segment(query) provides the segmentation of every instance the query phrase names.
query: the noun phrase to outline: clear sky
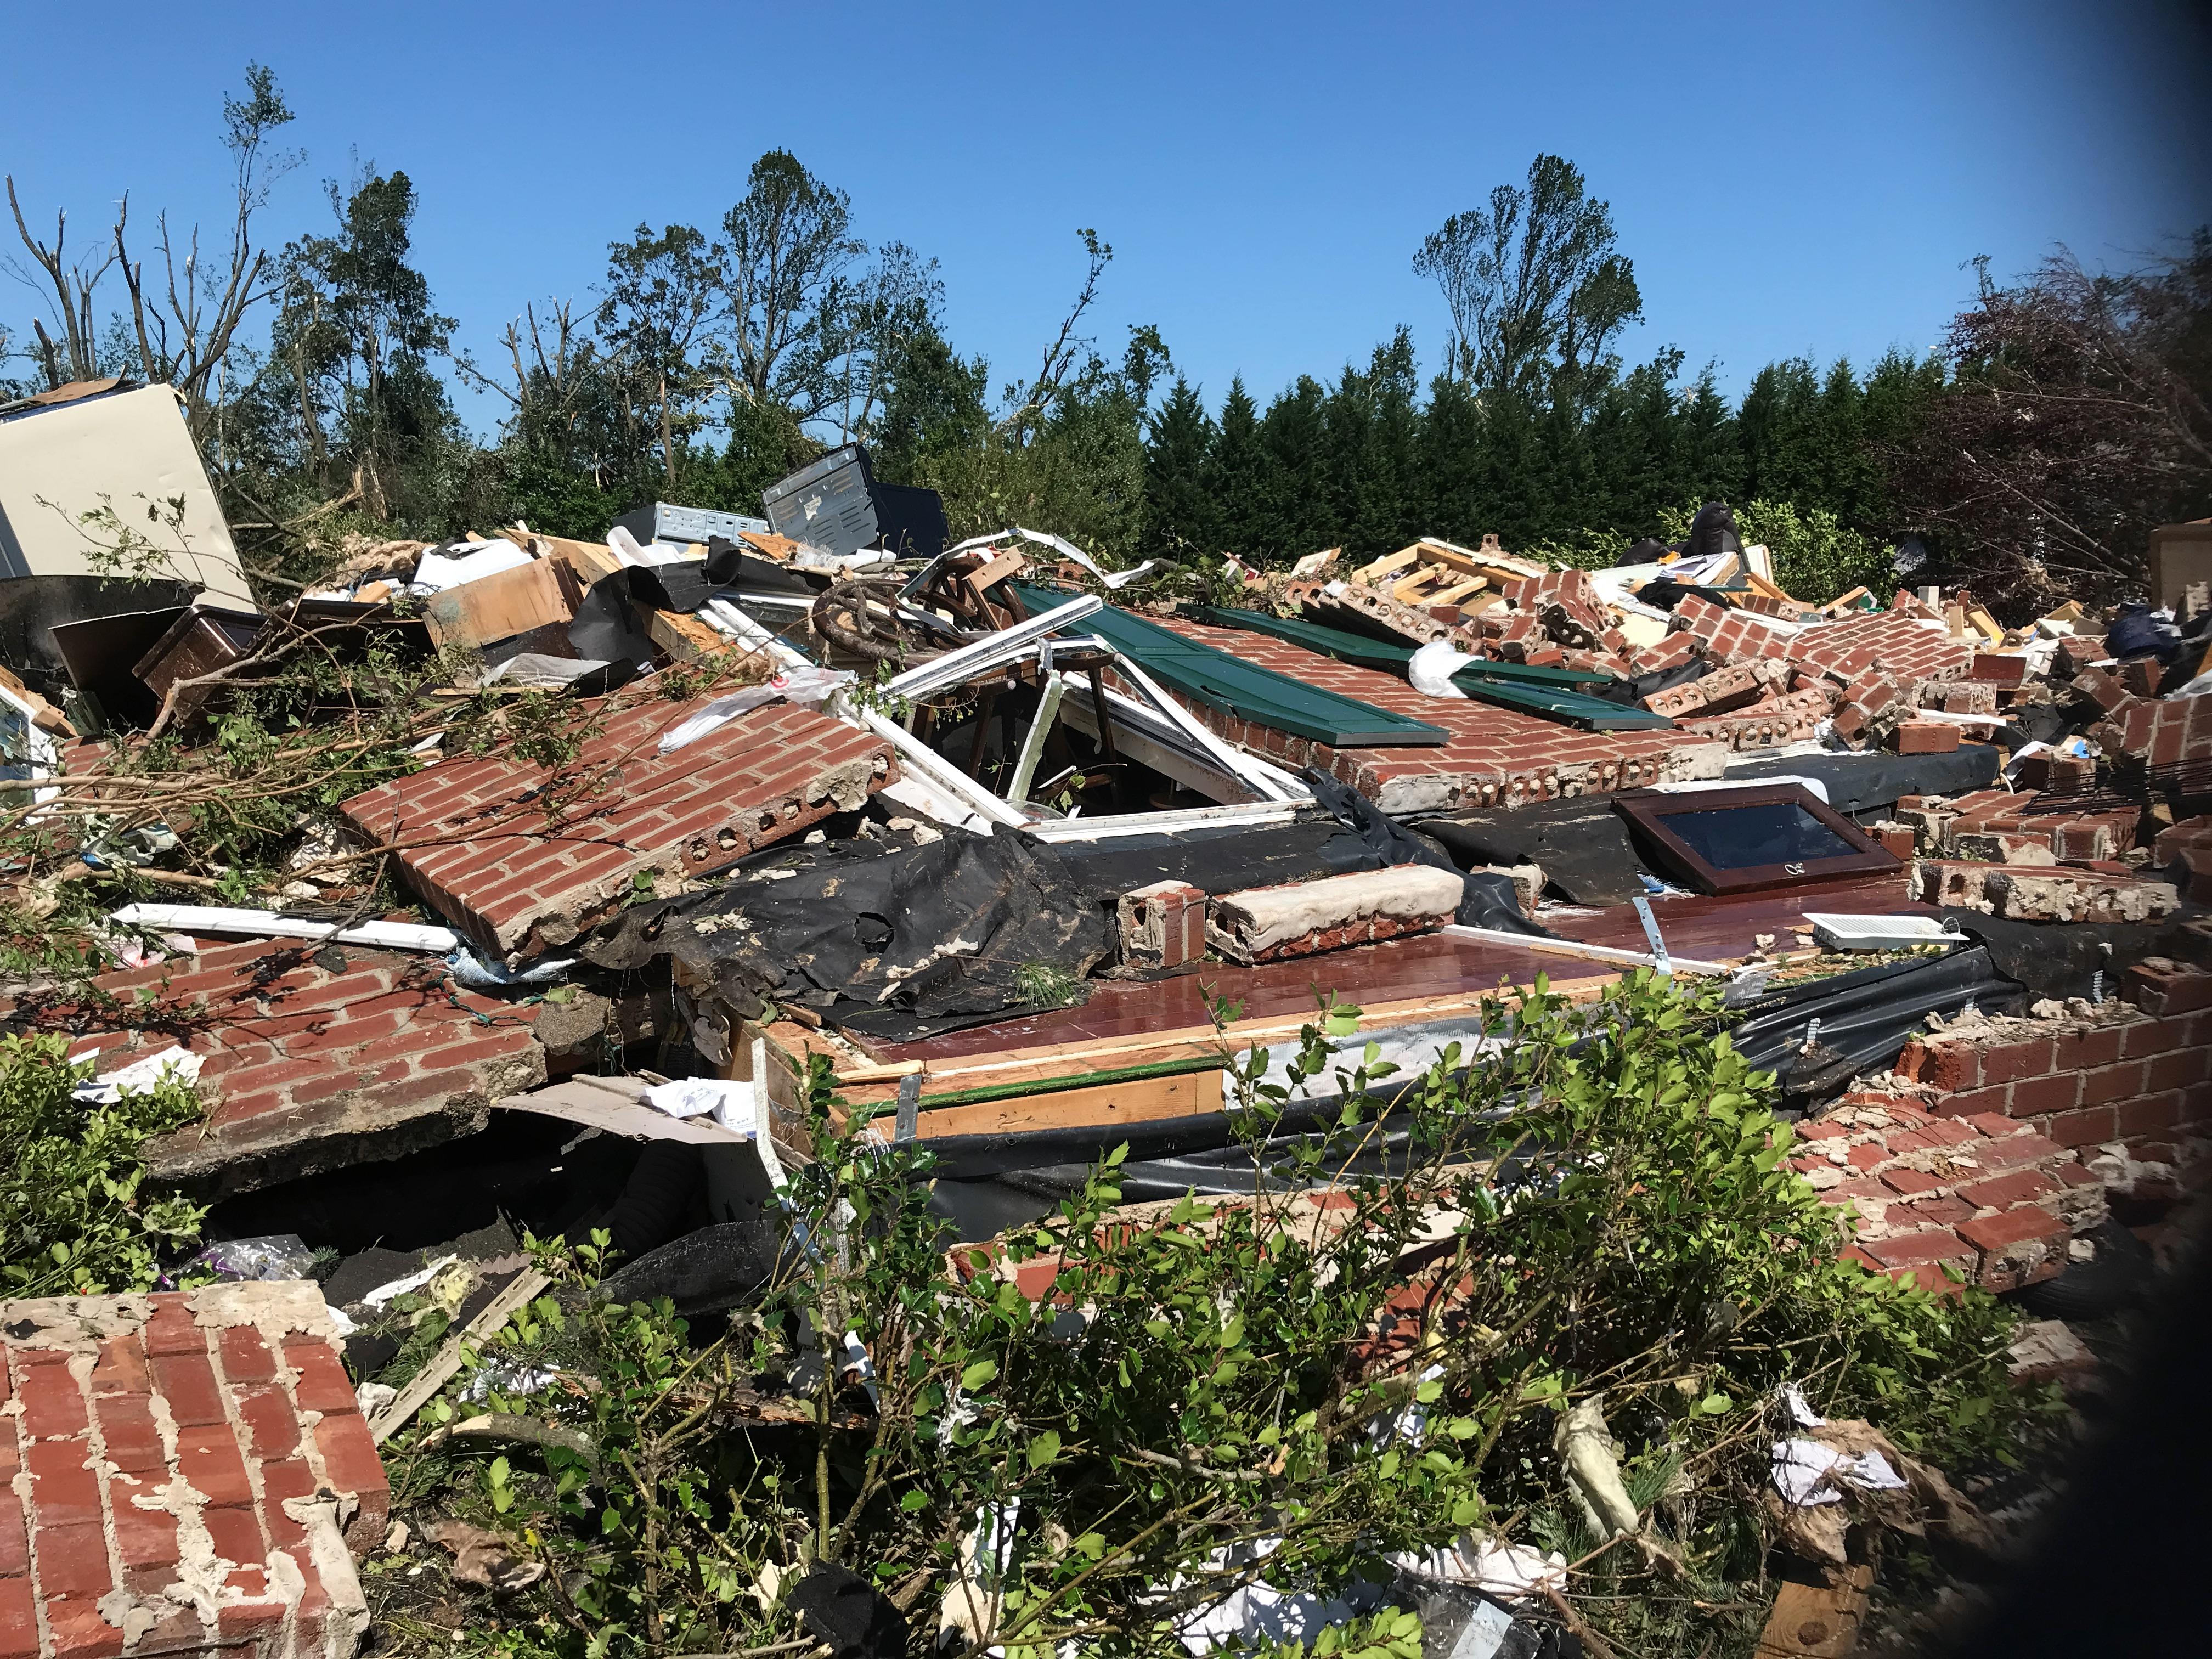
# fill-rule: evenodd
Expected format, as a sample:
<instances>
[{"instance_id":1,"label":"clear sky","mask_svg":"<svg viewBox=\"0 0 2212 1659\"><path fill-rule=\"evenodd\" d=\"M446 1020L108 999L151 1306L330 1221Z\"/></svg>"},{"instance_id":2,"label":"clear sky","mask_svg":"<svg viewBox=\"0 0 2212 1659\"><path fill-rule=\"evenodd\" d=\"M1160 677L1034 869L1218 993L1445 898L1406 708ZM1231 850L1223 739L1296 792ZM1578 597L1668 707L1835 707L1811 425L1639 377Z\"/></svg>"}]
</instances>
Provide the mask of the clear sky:
<instances>
[{"instance_id":1,"label":"clear sky","mask_svg":"<svg viewBox=\"0 0 2212 1659\"><path fill-rule=\"evenodd\" d=\"M35 223L68 207L73 236L101 236L120 192L148 228L157 208L218 228L227 182L218 106L250 58L270 64L300 118L287 131L308 159L280 188L263 222L279 239L328 225L319 184L362 161L408 172L421 190L417 260L465 344L483 353L527 300L593 301L608 242L644 221L715 226L760 151L781 145L849 194L860 234L907 242L941 261L953 343L993 360L995 382L1033 364L1081 276L1078 226L1095 226L1116 251L1096 318L1102 344L1117 352L1129 324L1152 322L1212 402L1240 370L1262 401L1300 371L1327 376L1406 322L1431 368L1444 332L1442 300L1409 269L1421 236L1548 149L1576 161L1612 208L1649 319L1625 342L1632 359L1674 343L1737 392L1761 362L1793 353L1864 362L1892 345L1926 349L1972 292L1972 257L2017 274L2063 242L2092 263L2123 263L2212 216L2212 101L2203 98L2204 45L2174 8L2052 0L1901 4L1208 5L621 4L147 4L111 2L17 9L9 29L0 155ZM0 284L0 319L27 323L31 295Z\"/></svg>"}]
</instances>

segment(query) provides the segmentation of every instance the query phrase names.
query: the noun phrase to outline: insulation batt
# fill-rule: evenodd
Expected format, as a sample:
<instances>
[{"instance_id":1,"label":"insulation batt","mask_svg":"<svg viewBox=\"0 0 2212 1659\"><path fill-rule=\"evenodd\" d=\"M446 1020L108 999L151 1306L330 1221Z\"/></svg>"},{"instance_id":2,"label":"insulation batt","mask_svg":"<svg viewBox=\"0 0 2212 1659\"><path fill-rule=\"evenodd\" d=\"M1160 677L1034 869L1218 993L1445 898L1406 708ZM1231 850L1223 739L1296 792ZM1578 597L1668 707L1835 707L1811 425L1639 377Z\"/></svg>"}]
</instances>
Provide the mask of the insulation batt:
<instances>
[{"instance_id":1,"label":"insulation batt","mask_svg":"<svg viewBox=\"0 0 2212 1659\"><path fill-rule=\"evenodd\" d=\"M1319 932L1343 927L1379 916L1442 924L1457 912L1465 884L1456 873L1426 866L1405 865L1376 871L1352 872L1312 882L1255 890L1224 896L1214 901L1208 932L1219 933L1240 951L1256 952Z\"/></svg>"}]
</instances>

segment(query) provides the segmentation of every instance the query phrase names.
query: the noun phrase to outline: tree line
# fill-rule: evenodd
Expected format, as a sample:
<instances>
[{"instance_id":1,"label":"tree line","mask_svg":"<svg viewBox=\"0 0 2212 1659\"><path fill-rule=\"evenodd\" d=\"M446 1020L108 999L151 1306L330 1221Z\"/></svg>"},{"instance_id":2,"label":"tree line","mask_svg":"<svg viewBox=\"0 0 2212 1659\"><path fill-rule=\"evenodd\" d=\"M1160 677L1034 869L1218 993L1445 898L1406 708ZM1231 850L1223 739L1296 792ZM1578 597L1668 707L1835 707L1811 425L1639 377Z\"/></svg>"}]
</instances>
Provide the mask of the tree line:
<instances>
[{"instance_id":1,"label":"tree line","mask_svg":"<svg viewBox=\"0 0 2212 1659\"><path fill-rule=\"evenodd\" d=\"M551 532L598 536L617 514L654 498L757 512L761 489L835 442L866 441L883 477L938 488L963 532L1018 522L1067 534L1110 560L1237 555L1264 567L1331 545L1371 556L1427 533L1597 562L1714 497L1772 526L1819 583L1885 568L1889 543L1917 535L1993 599L2029 604L2051 592L2117 593L2142 581L2143 538L2156 523L2212 509L2212 243L2206 232L2136 273L2091 274L2063 255L2009 287L1988 274L1936 353L1765 365L1733 404L1672 347L1632 366L1614 348L1644 303L1608 210L1571 162L1550 155L1446 222L1412 254L1449 315L1437 370L1424 378L1407 327L1330 376L1302 375L1261 404L1238 378L1214 400L1182 374L1156 327L1106 344L1088 329L1114 251L1094 230L1079 231L1084 271L1061 323L1029 364L995 366L948 340L938 263L908 246L864 240L847 195L781 149L762 155L718 222L640 227L613 244L592 302L528 302L487 358L459 349L410 241L418 193L405 172L365 167L325 186L329 222L275 246L259 235L272 184L304 161L277 143L293 115L270 71L255 64L222 109L235 210L210 245L161 219L141 258L125 200L108 240L87 252L33 230L9 178L9 196L41 313L0 337L21 392L117 373L175 384L227 505L269 565L305 566L349 534L439 536L520 518ZM503 410L495 434L472 434L454 408L455 386L477 388Z\"/></svg>"}]
</instances>

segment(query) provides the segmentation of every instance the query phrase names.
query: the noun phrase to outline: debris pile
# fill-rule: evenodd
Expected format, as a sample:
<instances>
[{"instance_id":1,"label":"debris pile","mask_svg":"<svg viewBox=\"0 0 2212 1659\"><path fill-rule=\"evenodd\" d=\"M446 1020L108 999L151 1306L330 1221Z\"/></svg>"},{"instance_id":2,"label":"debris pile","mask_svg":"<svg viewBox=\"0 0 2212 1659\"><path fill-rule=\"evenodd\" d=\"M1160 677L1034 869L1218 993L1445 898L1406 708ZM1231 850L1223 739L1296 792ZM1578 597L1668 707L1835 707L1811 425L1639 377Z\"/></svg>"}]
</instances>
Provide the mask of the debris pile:
<instances>
[{"instance_id":1,"label":"debris pile","mask_svg":"<svg viewBox=\"0 0 2212 1659\"><path fill-rule=\"evenodd\" d=\"M1109 571L1060 536L1018 527L953 543L934 495L878 481L865 450L848 446L767 490L761 518L653 503L589 542L530 531L354 545L318 586L275 603L226 562L161 586L34 568L68 602L3 675L13 907L52 942L3 988L10 1034L63 1042L88 1106L166 1080L195 1089L201 1120L143 1145L144 1178L209 1205L207 1271L284 1279L153 1296L10 1302L7 1345L31 1579L0 1559L16 1652L184 1651L260 1638L344 1659L366 1615L351 1558L385 1538L379 1444L441 1401L441 1444L501 1431L445 1409L552 1385L479 1351L555 1286L518 1252L520 1233L608 1240L628 1306L664 1293L689 1316L739 1318L791 1258L829 1274L852 1244L794 1219L826 1137L930 1160L926 1200L962 1286L995 1273L1027 1303L1055 1299L1060 1259L1007 1246L1110 1152L1128 1193L1112 1224L1148 1227L1192 1194L1255 1203L1267 1180L1239 1138L1261 1079L1283 1145L1302 1146L1387 1070L1478 1079L1510 1046L1494 1024L1500 988L1595 1004L1640 969L1687 988L1802 1121L1783 1158L1853 1230L1849 1261L1945 1296L2057 1280L2116 1225L2200 1182L2212 1109L2212 608L2053 612L2008 628L1958 590L1800 602L1711 514L1678 550L1643 543L1612 569L1570 568L1431 538L1354 568L1334 549L1277 575L1231 562L1198 603L1184 571ZM862 1422L899 1367L855 1330L834 1371L810 1322L773 1388L713 1407L755 1425L824 1422L795 1377ZM1565 1605L1565 1558L1466 1533L1401 1561L1516 1621ZM1437 1211L1357 1351L1382 1370L1408 1364L1477 1281L1439 1249L1462 1219ZM1278 1224L1318 1240L1346 1224L1376 1165L1304 1170ZM538 1582L474 1521L434 1520L465 1583L516 1595ZM1574 1455L1613 1472L1604 1537L1642 1529L1594 1402ZM448 1270L492 1229L506 1278ZM1528 1559L1510 1595L1468 1563ZM1190 1628L1235 1626L1226 1589ZM176 1431L128 1449L147 1413ZM1147 1453L1188 1474L1193 1448Z\"/></svg>"}]
</instances>

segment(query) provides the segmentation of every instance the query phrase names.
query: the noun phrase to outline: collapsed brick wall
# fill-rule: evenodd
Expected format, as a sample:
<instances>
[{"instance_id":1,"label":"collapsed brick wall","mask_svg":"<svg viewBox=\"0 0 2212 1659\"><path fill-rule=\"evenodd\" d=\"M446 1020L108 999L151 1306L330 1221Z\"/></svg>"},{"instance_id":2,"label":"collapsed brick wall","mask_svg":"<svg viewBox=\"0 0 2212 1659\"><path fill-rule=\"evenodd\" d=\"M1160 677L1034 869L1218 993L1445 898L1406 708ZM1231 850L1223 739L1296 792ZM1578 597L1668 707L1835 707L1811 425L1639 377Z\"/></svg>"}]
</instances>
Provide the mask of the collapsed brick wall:
<instances>
[{"instance_id":1,"label":"collapsed brick wall","mask_svg":"<svg viewBox=\"0 0 2212 1659\"><path fill-rule=\"evenodd\" d=\"M349 799L339 810L373 844L399 843L397 860L410 884L458 929L493 955L520 958L568 942L617 908L641 875L706 877L759 848L801 832L836 811L854 809L897 775L889 745L865 731L786 703L755 710L671 753L659 752L659 737L705 708L704 699L682 704L652 700L614 712L559 773L513 758L453 759ZM574 799L548 811L565 791Z\"/></svg>"},{"instance_id":2,"label":"collapsed brick wall","mask_svg":"<svg viewBox=\"0 0 2212 1659\"><path fill-rule=\"evenodd\" d=\"M2212 1005L2160 1016L2115 1002L2095 1019L1971 1021L1966 1030L1935 1032L1908 1043L1893 1069L1898 1079L1914 1086L1925 1109L1945 1117L2006 1119L2033 1128L2063 1147L2124 1146L2136 1160L2175 1165L2196 1163L2188 1143L2212 1136ZM2187 982L2212 987L2212 974L2184 973Z\"/></svg>"},{"instance_id":3,"label":"collapsed brick wall","mask_svg":"<svg viewBox=\"0 0 2212 1659\"><path fill-rule=\"evenodd\" d=\"M223 1651L243 1659L347 1659L368 1620L353 1557L382 1539L389 1506L386 1478L334 1344L330 1313L313 1284L226 1284L185 1293L12 1301L0 1309L0 1392L6 1395L0 1449L12 1485L0 1504L0 1659L86 1659Z\"/></svg>"},{"instance_id":4,"label":"collapsed brick wall","mask_svg":"<svg viewBox=\"0 0 2212 1659\"><path fill-rule=\"evenodd\" d=\"M1847 1093L1834 1108L1796 1128L1805 1151L1788 1161L1829 1204L1854 1206L1856 1239L1844 1254L1870 1267L1941 1292L1971 1284L1997 1291L2055 1276L2066 1266L2069 1241L2105 1218L2103 1187L2073 1151L2004 1115L1940 1115L1900 1094L1864 1089Z\"/></svg>"},{"instance_id":5,"label":"collapsed brick wall","mask_svg":"<svg viewBox=\"0 0 2212 1659\"><path fill-rule=\"evenodd\" d=\"M458 988L437 960L349 945L314 948L286 942L255 941L211 945L197 955L104 975L94 982L108 1000L80 1004L19 999L9 1018L15 1030L68 1032L72 1060L98 1056L102 1073L174 1046L204 1056L198 1083L205 1119L148 1144L147 1160L156 1179L189 1183L202 1196L213 1197L368 1159L395 1157L482 1129L492 1101L544 1081L547 1064L528 1010Z\"/></svg>"}]
</instances>

